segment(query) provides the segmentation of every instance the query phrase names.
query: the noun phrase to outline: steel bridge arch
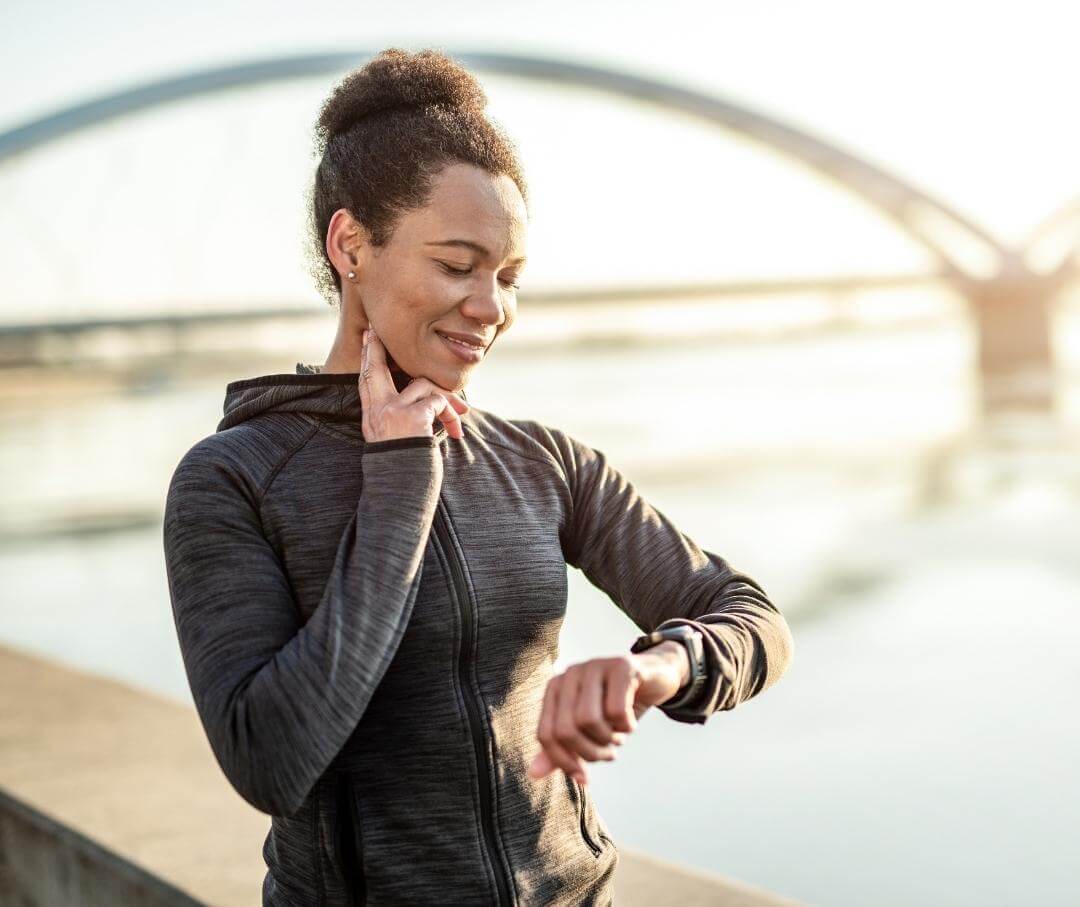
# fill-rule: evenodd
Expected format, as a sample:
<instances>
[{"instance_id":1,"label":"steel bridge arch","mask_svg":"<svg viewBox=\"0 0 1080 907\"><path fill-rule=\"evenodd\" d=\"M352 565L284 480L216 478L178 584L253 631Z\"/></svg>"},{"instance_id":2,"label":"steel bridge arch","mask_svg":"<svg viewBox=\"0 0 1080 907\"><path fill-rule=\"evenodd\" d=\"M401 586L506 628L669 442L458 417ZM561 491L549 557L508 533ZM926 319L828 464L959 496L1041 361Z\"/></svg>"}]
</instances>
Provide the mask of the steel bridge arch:
<instances>
[{"instance_id":1,"label":"steel bridge arch","mask_svg":"<svg viewBox=\"0 0 1080 907\"><path fill-rule=\"evenodd\" d=\"M988 232L946 204L873 163L779 119L716 96L668 82L621 71L543 57L477 52L451 54L467 67L503 75L606 92L671 111L677 111L748 138L816 172L871 205L931 253L946 278L963 285L978 278L941 237L956 233L979 248L1000 270L1012 254ZM196 71L155 81L73 105L0 133L0 165L57 139L99 124L172 102L233 89L304 77L341 74L375 55L371 52L343 51L270 58Z\"/></svg>"}]
</instances>

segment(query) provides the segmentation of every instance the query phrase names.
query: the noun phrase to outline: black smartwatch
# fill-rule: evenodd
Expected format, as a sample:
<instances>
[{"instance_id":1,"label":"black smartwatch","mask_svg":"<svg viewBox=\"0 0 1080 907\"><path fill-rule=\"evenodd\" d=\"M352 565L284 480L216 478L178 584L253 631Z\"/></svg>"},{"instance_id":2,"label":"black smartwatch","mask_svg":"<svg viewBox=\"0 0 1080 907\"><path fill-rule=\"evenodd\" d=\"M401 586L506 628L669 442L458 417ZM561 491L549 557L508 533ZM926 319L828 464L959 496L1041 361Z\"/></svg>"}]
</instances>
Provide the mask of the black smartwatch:
<instances>
[{"instance_id":1,"label":"black smartwatch","mask_svg":"<svg viewBox=\"0 0 1080 907\"><path fill-rule=\"evenodd\" d=\"M688 653L690 668L688 681L668 700L659 704L659 708L680 707L694 700L706 683L707 675L707 666L701 632L687 625L672 625L642 635L636 638L630 648L631 653L638 653L646 650L667 640L676 640L683 644Z\"/></svg>"}]
</instances>

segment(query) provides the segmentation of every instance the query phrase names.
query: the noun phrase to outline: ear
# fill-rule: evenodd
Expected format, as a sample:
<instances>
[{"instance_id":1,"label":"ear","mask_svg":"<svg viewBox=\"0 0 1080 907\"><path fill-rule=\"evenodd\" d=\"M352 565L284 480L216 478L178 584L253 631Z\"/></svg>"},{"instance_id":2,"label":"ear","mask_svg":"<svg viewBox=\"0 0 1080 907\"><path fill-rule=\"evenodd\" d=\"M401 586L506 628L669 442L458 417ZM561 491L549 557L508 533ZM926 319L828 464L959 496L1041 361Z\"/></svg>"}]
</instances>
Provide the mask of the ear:
<instances>
[{"instance_id":1,"label":"ear","mask_svg":"<svg viewBox=\"0 0 1080 907\"><path fill-rule=\"evenodd\" d=\"M369 244L368 230L345 208L339 208L332 216L328 225L326 241L327 256L337 271L343 283L346 281L348 272L357 270L364 250Z\"/></svg>"}]
</instances>

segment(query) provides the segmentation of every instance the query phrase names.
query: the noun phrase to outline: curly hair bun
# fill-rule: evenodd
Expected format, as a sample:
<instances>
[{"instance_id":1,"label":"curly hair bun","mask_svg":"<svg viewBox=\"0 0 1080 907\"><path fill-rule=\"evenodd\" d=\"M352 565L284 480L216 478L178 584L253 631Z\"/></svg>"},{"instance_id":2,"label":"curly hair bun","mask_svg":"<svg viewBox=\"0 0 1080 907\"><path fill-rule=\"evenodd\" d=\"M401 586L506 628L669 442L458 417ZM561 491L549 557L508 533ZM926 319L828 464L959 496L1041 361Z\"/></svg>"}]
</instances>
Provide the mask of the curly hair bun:
<instances>
[{"instance_id":1,"label":"curly hair bun","mask_svg":"<svg viewBox=\"0 0 1080 907\"><path fill-rule=\"evenodd\" d=\"M315 129L317 138L325 145L332 137L344 132L363 118L387 110L436 104L479 112L485 109L488 99L479 81L458 63L440 51L427 49L414 53L391 47L382 51L360 68L351 72L341 81L323 104Z\"/></svg>"}]
</instances>

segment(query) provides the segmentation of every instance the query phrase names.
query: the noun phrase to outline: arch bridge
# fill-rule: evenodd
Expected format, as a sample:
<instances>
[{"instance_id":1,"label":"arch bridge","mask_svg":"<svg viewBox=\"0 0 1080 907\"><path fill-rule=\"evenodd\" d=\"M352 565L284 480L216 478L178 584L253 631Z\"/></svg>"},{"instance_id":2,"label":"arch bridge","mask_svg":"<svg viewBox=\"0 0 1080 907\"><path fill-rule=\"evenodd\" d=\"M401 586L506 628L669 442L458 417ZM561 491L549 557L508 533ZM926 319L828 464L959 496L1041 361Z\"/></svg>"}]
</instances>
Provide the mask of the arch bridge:
<instances>
[{"instance_id":1,"label":"arch bridge","mask_svg":"<svg viewBox=\"0 0 1080 907\"><path fill-rule=\"evenodd\" d=\"M1080 222L1080 200L1045 221L1023 245L1009 246L947 204L892 173L827 140L764 113L702 91L622 71L548 58L480 52L451 54L469 68L495 74L600 91L689 116L726 131L737 133L811 170L872 206L928 251L939 267L939 276L965 299L977 330L982 411L985 416L1018 409L1048 413L1054 409L1054 364L1051 337L1051 313L1064 285L1075 276ZM336 76L363 63L374 51L343 51L270 58L193 72L157 81L80 103L0 133L0 166L50 142L92 126L190 97L303 77ZM1048 264L1036 269L1030 262L1047 237L1064 231L1072 230L1063 250Z\"/></svg>"}]
</instances>

